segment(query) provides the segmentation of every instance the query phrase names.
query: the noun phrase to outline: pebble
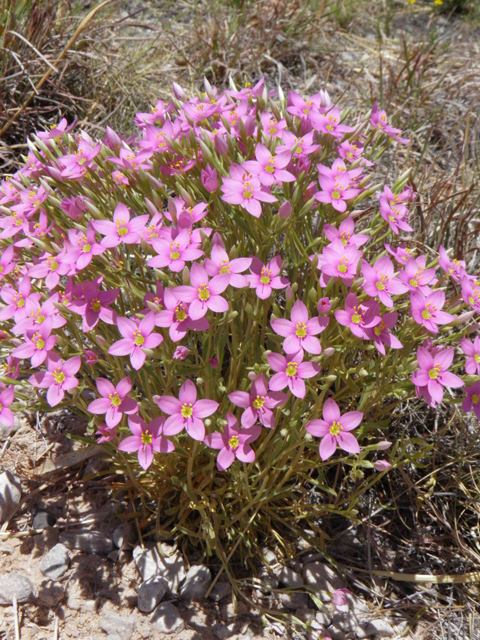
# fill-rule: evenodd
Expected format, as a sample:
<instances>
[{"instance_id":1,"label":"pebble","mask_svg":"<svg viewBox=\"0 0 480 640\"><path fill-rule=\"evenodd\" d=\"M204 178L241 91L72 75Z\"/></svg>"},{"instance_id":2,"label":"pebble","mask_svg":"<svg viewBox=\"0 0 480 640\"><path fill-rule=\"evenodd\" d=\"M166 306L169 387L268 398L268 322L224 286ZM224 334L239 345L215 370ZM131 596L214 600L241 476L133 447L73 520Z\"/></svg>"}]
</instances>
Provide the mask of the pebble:
<instances>
[{"instance_id":1,"label":"pebble","mask_svg":"<svg viewBox=\"0 0 480 640\"><path fill-rule=\"evenodd\" d=\"M21 489L21 485L19 481L11 472L7 470L0 474L0 524L2 524L10 519L16 511L20 502L22 494Z\"/></svg>"},{"instance_id":2,"label":"pebble","mask_svg":"<svg viewBox=\"0 0 480 640\"><path fill-rule=\"evenodd\" d=\"M158 632L168 634L173 633L184 628L184 622L177 608L171 602L164 602L159 604L152 614L150 621Z\"/></svg>"},{"instance_id":3,"label":"pebble","mask_svg":"<svg viewBox=\"0 0 480 640\"><path fill-rule=\"evenodd\" d=\"M384 637L390 637L396 634L391 625L386 620L380 619L376 619L368 622L365 628L365 632L367 636L375 636L379 638Z\"/></svg>"},{"instance_id":4,"label":"pebble","mask_svg":"<svg viewBox=\"0 0 480 640\"><path fill-rule=\"evenodd\" d=\"M188 571L179 593L180 597L185 600L193 601L197 601L204 598L212 581L211 571L205 565L193 565Z\"/></svg>"},{"instance_id":5,"label":"pebble","mask_svg":"<svg viewBox=\"0 0 480 640\"><path fill-rule=\"evenodd\" d=\"M43 509L39 509L34 512L32 523L32 528L37 530L41 529L45 529L49 527L53 527L56 523L56 519L53 514Z\"/></svg>"},{"instance_id":6,"label":"pebble","mask_svg":"<svg viewBox=\"0 0 480 640\"><path fill-rule=\"evenodd\" d=\"M12 605L14 596L16 596L18 603L24 603L30 601L35 595L34 587L31 581L26 577L16 572L12 572L4 575L0 580L0 605Z\"/></svg>"},{"instance_id":7,"label":"pebble","mask_svg":"<svg viewBox=\"0 0 480 640\"><path fill-rule=\"evenodd\" d=\"M133 550L133 557L138 570L144 581L157 575L163 577L167 582L170 590L173 594L177 594L181 583L184 579L186 575L184 562L179 552L173 550L172 546L163 543L161 547L165 557L160 556L160 554L155 548L145 549L138 545Z\"/></svg>"},{"instance_id":8,"label":"pebble","mask_svg":"<svg viewBox=\"0 0 480 640\"><path fill-rule=\"evenodd\" d=\"M122 640L130 640L134 630L135 620L131 617L120 616L113 613L106 613L100 620L100 627L109 635L116 635L120 636Z\"/></svg>"},{"instance_id":9,"label":"pebble","mask_svg":"<svg viewBox=\"0 0 480 640\"><path fill-rule=\"evenodd\" d=\"M70 549L77 549L86 553L94 553L102 555L107 555L114 550L114 546L112 540L108 537L101 533L96 531L81 531L77 532L66 532L60 534L59 541Z\"/></svg>"},{"instance_id":10,"label":"pebble","mask_svg":"<svg viewBox=\"0 0 480 640\"><path fill-rule=\"evenodd\" d=\"M168 589L168 583L164 578L157 576L149 579L141 584L138 590L138 599L137 603L140 611L148 613L154 610L160 601L161 601Z\"/></svg>"},{"instance_id":11,"label":"pebble","mask_svg":"<svg viewBox=\"0 0 480 640\"><path fill-rule=\"evenodd\" d=\"M276 574L279 580L285 587L292 588L297 588L303 586L304 582L302 575L301 575L292 569L288 567L282 567L280 571Z\"/></svg>"},{"instance_id":12,"label":"pebble","mask_svg":"<svg viewBox=\"0 0 480 640\"><path fill-rule=\"evenodd\" d=\"M223 599L228 596L232 593L232 588L230 582L217 582L210 593L209 598L215 602L219 602Z\"/></svg>"},{"instance_id":13,"label":"pebble","mask_svg":"<svg viewBox=\"0 0 480 640\"><path fill-rule=\"evenodd\" d=\"M56 580L65 574L68 569L70 561L70 555L66 546L58 542L41 560L39 566L42 573L47 577L53 580Z\"/></svg>"},{"instance_id":14,"label":"pebble","mask_svg":"<svg viewBox=\"0 0 480 640\"><path fill-rule=\"evenodd\" d=\"M122 523L114 530L113 535L113 541L117 548L122 550L131 548L135 544L137 537L134 527L129 523Z\"/></svg>"}]
</instances>

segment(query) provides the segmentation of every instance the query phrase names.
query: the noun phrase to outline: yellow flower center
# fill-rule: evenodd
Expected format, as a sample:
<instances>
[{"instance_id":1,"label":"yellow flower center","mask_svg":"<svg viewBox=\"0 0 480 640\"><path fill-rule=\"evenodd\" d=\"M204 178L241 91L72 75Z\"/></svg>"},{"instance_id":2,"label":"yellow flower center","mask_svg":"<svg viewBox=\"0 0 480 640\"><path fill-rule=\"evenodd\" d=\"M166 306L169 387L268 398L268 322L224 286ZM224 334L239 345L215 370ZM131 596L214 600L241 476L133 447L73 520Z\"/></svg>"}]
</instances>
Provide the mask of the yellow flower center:
<instances>
[{"instance_id":1,"label":"yellow flower center","mask_svg":"<svg viewBox=\"0 0 480 640\"><path fill-rule=\"evenodd\" d=\"M141 346L145 343L145 339L141 332L137 327L133 332L134 342L135 346Z\"/></svg>"},{"instance_id":2,"label":"yellow flower center","mask_svg":"<svg viewBox=\"0 0 480 640\"><path fill-rule=\"evenodd\" d=\"M298 322L296 325L296 329L295 333L297 337L302 338L306 337L307 333L306 323L302 322Z\"/></svg>"},{"instance_id":3,"label":"yellow flower center","mask_svg":"<svg viewBox=\"0 0 480 640\"><path fill-rule=\"evenodd\" d=\"M253 405L255 409L259 410L262 409L265 402L265 398L266 397L257 395L255 400L253 401Z\"/></svg>"},{"instance_id":4,"label":"yellow flower center","mask_svg":"<svg viewBox=\"0 0 480 640\"><path fill-rule=\"evenodd\" d=\"M108 396L111 402L112 407L119 407L122 401L117 392L115 391L114 393L110 393Z\"/></svg>"},{"instance_id":5,"label":"yellow flower center","mask_svg":"<svg viewBox=\"0 0 480 640\"><path fill-rule=\"evenodd\" d=\"M187 315L186 311L184 307L183 303L179 303L175 308L175 312L176 322L182 322L186 319Z\"/></svg>"},{"instance_id":6,"label":"yellow flower center","mask_svg":"<svg viewBox=\"0 0 480 640\"><path fill-rule=\"evenodd\" d=\"M290 377L293 377L297 375L298 365L298 363L294 362L289 362L287 367L286 370L286 375Z\"/></svg>"},{"instance_id":7,"label":"yellow flower center","mask_svg":"<svg viewBox=\"0 0 480 640\"><path fill-rule=\"evenodd\" d=\"M53 371L53 376L56 384L60 384L64 381L66 377L60 366Z\"/></svg>"},{"instance_id":8,"label":"yellow flower center","mask_svg":"<svg viewBox=\"0 0 480 640\"><path fill-rule=\"evenodd\" d=\"M204 283L206 284L201 284L198 288L198 295L199 299L203 301L207 301L210 297L210 294L208 284Z\"/></svg>"},{"instance_id":9,"label":"yellow flower center","mask_svg":"<svg viewBox=\"0 0 480 640\"><path fill-rule=\"evenodd\" d=\"M336 437L338 437L340 433L344 429L341 423L336 421L334 421L330 427L330 434Z\"/></svg>"},{"instance_id":10,"label":"yellow flower center","mask_svg":"<svg viewBox=\"0 0 480 640\"><path fill-rule=\"evenodd\" d=\"M184 403L181 409L181 413L182 417L186 419L190 418L193 414L193 412L192 403Z\"/></svg>"},{"instance_id":11,"label":"yellow flower center","mask_svg":"<svg viewBox=\"0 0 480 640\"><path fill-rule=\"evenodd\" d=\"M148 445L152 443L152 434L149 433L148 429L144 431L141 436L141 441L144 445Z\"/></svg>"},{"instance_id":12,"label":"yellow flower center","mask_svg":"<svg viewBox=\"0 0 480 640\"><path fill-rule=\"evenodd\" d=\"M233 436L229 439L228 443L230 448L234 449L234 450L238 448L239 444L239 440L238 436Z\"/></svg>"},{"instance_id":13,"label":"yellow flower center","mask_svg":"<svg viewBox=\"0 0 480 640\"><path fill-rule=\"evenodd\" d=\"M97 313L100 312L101 308L101 304L98 298L93 298L90 303L90 306L91 310Z\"/></svg>"}]
</instances>

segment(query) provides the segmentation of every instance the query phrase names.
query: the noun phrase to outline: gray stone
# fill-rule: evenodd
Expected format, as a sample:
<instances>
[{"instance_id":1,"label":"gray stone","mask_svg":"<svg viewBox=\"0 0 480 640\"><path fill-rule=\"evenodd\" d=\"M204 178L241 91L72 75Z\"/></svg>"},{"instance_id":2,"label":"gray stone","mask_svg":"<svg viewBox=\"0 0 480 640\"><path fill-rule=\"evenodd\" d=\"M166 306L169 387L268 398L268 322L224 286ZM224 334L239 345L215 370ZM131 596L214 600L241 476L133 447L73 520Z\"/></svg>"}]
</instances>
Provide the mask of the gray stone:
<instances>
[{"instance_id":1,"label":"gray stone","mask_svg":"<svg viewBox=\"0 0 480 640\"><path fill-rule=\"evenodd\" d=\"M129 549L135 544L137 537L134 527L129 523L123 523L116 528L113 533L113 541L117 548L122 550Z\"/></svg>"},{"instance_id":2,"label":"gray stone","mask_svg":"<svg viewBox=\"0 0 480 640\"><path fill-rule=\"evenodd\" d=\"M320 562L317 561L304 565L303 574L303 578L306 584L314 587L319 592L320 598L324 601L329 601L331 592L343 587L342 581L330 567Z\"/></svg>"},{"instance_id":3,"label":"gray stone","mask_svg":"<svg viewBox=\"0 0 480 640\"><path fill-rule=\"evenodd\" d=\"M279 581L285 586L289 588L297 588L303 586L304 582L302 575L296 572L292 569L288 567L282 567L280 571L277 574Z\"/></svg>"},{"instance_id":4,"label":"gray stone","mask_svg":"<svg viewBox=\"0 0 480 640\"><path fill-rule=\"evenodd\" d=\"M120 636L122 640L130 640L134 630L135 624L135 620L131 617L122 616L112 613L106 613L100 620L100 627L109 635L116 635Z\"/></svg>"},{"instance_id":5,"label":"gray stone","mask_svg":"<svg viewBox=\"0 0 480 640\"><path fill-rule=\"evenodd\" d=\"M151 578L141 584L138 590L138 607L140 611L149 613L155 608L164 596L168 589L168 583L164 578L158 576Z\"/></svg>"},{"instance_id":6,"label":"gray stone","mask_svg":"<svg viewBox=\"0 0 480 640\"><path fill-rule=\"evenodd\" d=\"M26 577L16 572L12 572L4 575L0 580L0 605L12 605L15 595L18 603L24 603L30 601L35 595L34 587L31 581Z\"/></svg>"},{"instance_id":7,"label":"gray stone","mask_svg":"<svg viewBox=\"0 0 480 640\"><path fill-rule=\"evenodd\" d=\"M157 631L167 634L173 633L184 628L184 622L179 613L178 609L170 602L164 602L159 604L152 614L150 621L154 626Z\"/></svg>"},{"instance_id":8,"label":"gray stone","mask_svg":"<svg viewBox=\"0 0 480 640\"><path fill-rule=\"evenodd\" d=\"M224 598L228 596L232 593L232 588L230 582L217 582L214 586L209 596L209 598L215 602L220 602Z\"/></svg>"},{"instance_id":9,"label":"gray stone","mask_svg":"<svg viewBox=\"0 0 480 640\"><path fill-rule=\"evenodd\" d=\"M112 540L102 533L95 531L79 531L77 532L66 532L60 534L59 541L70 549L77 549L86 553L94 553L102 555L107 555L114 550L114 546Z\"/></svg>"},{"instance_id":10,"label":"gray stone","mask_svg":"<svg viewBox=\"0 0 480 640\"><path fill-rule=\"evenodd\" d=\"M288 593L281 593L277 594L279 600L283 607L291 609L301 609L308 608L309 604L309 599L307 594L299 592L292 592Z\"/></svg>"},{"instance_id":11,"label":"gray stone","mask_svg":"<svg viewBox=\"0 0 480 640\"><path fill-rule=\"evenodd\" d=\"M56 522L56 518L51 513L46 510L42 509L38 509L35 513L32 520L32 528L37 529L45 529L54 526Z\"/></svg>"},{"instance_id":12,"label":"gray stone","mask_svg":"<svg viewBox=\"0 0 480 640\"><path fill-rule=\"evenodd\" d=\"M169 545L162 543L161 548L165 556L162 557L155 547L148 549L144 549L140 546L136 546L133 551L133 557L137 568L144 581L155 576L161 576L168 582L170 592L177 595L180 584L184 579L186 574L184 562L179 552L176 551Z\"/></svg>"},{"instance_id":13,"label":"gray stone","mask_svg":"<svg viewBox=\"0 0 480 640\"><path fill-rule=\"evenodd\" d=\"M200 565L193 565L188 571L179 593L180 597L185 600L192 601L192 600L197 601L203 599L207 592L212 580L211 572L206 566Z\"/></svg>"},{"instance_id":14,"label":"gray stone","mask_svg":"<svg viewBox=\"0 0 480 640\"><path fill-rule=\"evenodd\" d=\"M383 619L376 619L368 622L365 628L365 632L367 636L386 637L390 637L395 635L395 631L389 623L389 622Z\"/></svg>"},{"instance_id":15,"label":"gray stone","mask_svg":"<svg viewBox=\"0 0 480 640\"><path fill-rule=\"evenodd\" d=\"M42 583L38 594L38 598L41 602L43 604L49 607L53 607L57 605L63 598L65 594L64 587L60 584L55 584L52 580L47 580Z\"/></svg>"},{"instance_id":16,"label":"gray stone","mask_svg":"<svg viewBox=\"0 0 480 640\"><path fill-rule=\"evenodd\" d=\"M53 580L56 580L65 574L68 569L70 560L70 555L67 547L60 543L57 543L42 559L39 565L40 569L45 576Z\"/></svg>"},{"instance_id":17,"label":"gray stone","mask_svg":"<svg viewBox=\"0 0 480 640\"><path fill-rule=\"evenodd\" d=\"M2 524L10 519L16 511L20 503L22 494L20 481L9 471L5 471L0 474L0 524Z\"/></svg>"}]
</instances>

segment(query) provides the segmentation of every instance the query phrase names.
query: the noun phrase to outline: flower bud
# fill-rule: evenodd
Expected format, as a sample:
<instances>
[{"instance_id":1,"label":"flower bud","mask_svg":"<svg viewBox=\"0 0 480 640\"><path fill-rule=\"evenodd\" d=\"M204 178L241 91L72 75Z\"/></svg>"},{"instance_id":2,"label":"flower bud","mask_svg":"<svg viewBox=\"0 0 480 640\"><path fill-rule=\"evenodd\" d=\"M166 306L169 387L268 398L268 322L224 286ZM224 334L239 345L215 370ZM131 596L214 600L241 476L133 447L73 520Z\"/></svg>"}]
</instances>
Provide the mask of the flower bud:
<instances>
[{"instance_id":1,"label":"flower bud","mask_svg":"<svg viewBox=\"0 0 480 640\"><path fill-rule=\"evenodd\" d=\"M331 309L332 305L329 298L328 297L324 297L320 299L318 303L317 308L319 314L324 314L328 313Z\"/></svg>"},{"instance_id":2,"label":"flower bud","mask_svg":"<svg viewBox=\"0 0 480 640\"><path fill-rule=\"evenodd\" d=\"M278 214L283 218L287 218L291 215L292 211L292 206L290 202L289 201L285 201L280 207L278 211Z\"/></svg>"},{"instance_id":3,"label":"flower bud","mask_svg":"<svg viewBox=\"0 0 480 640\"><path fill-rule=\"evenodd\" d=\"M189 348L182 346L178 346L180 347L177 347L173 355L173 359L182 360L183 360L187 357L190 352Z\"/></svg>"},{"instance_id":4,"label":"flower bud","mask_svg":"<svg viewBox=\"0 0 480 640\"><path fill-rule=\"evenodd\" d=\"M386 450L391 447L392 443L388 441L384 440L377 443L377 450Z\"/></svg>"},{"instance_id":5,"label":"flower bud","mask_svg":"<svg viewBox=\"0 0 480 640\"><path fill-rule=\"evenodd\" d=\"M378 471L382 472L392 467L391 463L390 463L386 460L381 459L383 460L376 460L374 464L374 468Z\"/></svg>"}]
</instances>

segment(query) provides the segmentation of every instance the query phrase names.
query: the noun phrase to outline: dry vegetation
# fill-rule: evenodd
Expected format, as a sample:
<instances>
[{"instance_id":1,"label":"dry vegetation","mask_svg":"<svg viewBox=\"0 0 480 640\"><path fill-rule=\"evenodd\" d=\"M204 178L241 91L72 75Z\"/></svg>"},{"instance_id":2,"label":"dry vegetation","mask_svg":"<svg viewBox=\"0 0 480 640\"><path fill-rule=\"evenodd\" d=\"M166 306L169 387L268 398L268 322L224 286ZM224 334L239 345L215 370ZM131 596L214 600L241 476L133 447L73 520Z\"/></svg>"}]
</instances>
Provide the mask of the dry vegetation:
<instances>
[{"instance_id":1,"label":"dry vegetation","mask_svg":"<svg viewBox=\"0 0 480 640\"><path fill-rule=\"evenodd\" d=\"M173 79L189 89L200 87L203 76L222 87L231 75L236 81L265 75L271 88L281 83L284 89L310 94L326 86L335 101L354 110L367 110L376 98L414 141L410 148L387 154L380 161L390 176L413 166L412 184L420 196L417 211L420 223L413 243L438 247L441 243L454 247L457 257L466 259L470 272L480 266L480 179L478 106L480 102L480 26L473 2L469 16L434 12L430 3L409 5L405 2L241 0L183 0L110 2L63 51L90 9L68 0L28 1L0 0L0 35L3 41L0 74L0 161L6 173L15 169L29 133L57 119L60 113L77 118L85 128L99 131L107 124L127 134L134 113L169 95ZM478 422L465 422L453 405L436 414L414 404L401 407L392 422L390 439L416 436L424 454L386 478L359 508L359 525L342 521L325 523L326 549L350 576L353 585L368 590L378 605L405 612L413 625L422 618L423 638L474 638L480 635L480 578L438 585L434 575L462 575L480 568L480 451ZM398 573L432 574L432 578L400 580ZM390 578L376 576L376 570L389 570ZM22 112L10 123L19 106L26 104ZM51 75L39 86L51 66Z\"/></svg>"}]
</instances>

